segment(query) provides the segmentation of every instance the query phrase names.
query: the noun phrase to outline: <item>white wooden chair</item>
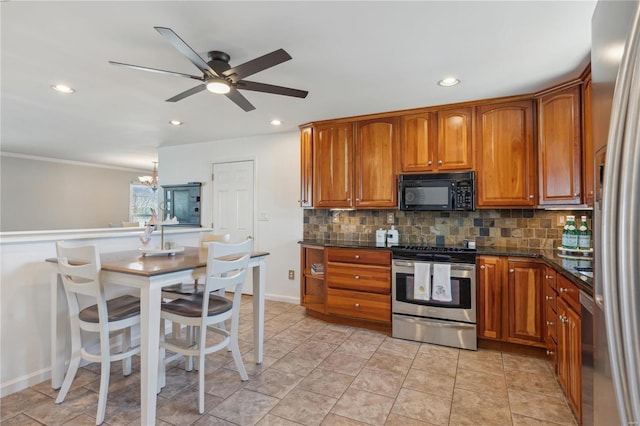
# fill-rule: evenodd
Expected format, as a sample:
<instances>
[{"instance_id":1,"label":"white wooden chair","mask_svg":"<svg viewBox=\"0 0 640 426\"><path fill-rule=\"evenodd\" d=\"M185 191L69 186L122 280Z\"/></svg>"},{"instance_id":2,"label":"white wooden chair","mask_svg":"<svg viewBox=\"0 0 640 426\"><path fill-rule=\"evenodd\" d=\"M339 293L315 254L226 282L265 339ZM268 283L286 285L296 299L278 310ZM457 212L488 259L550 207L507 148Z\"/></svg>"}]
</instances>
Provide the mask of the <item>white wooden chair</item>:
<instances>
[{"instance_id":1,"label":"white wooden chair","mask_svg":"<svg viewBox=\"0 0 640 426\"><path fill-rule=\"evenodd\" d=\"M160 347L187 357L198 357L199 389L199 413L204 413L204 393L205 355L225 349L230 350L242 380L246 382L248 378L238 346L238 328L242 286L244 282L251 252L252 240L248 239L240 243L229 243L215 242L209 243L204 291L187 298L176 299L162 304ZM189 339L183 340L165 339L164 320L186 325L196 330L196 341ZM207 329L222 336L222 340L207 346ZM232 300L215 293L232 285L235 291ZM229 331L213 326L222 323L231 317L231 326ZM162 382L164 382L164 361L160 373Z\"/></svg>"},{"instance_id":2,"label":"white wooden chair","mask_svg":"<svg viewBox=\"0 0 640 426\"><path fill-rule=\"evenodd\" d=\"M173 299L192 295L203 291L204 287L203 285L199 285L198 282L201 277L202 276L194 275L194 283L179 283L163 288L163 297L169 299ZM202 233L200 237L200 248L205 254L208 247L208 242L229 242L231 238L230 234L224 234Z\"/></svg>"},{"instance_id":3,"label":"white wooden chair","mask_svg":"<svg viewBox=\"0 0 640 426\"><path fill-rule=\"evenodd\" d=\"M126 295L106 300L103 286L99 278L101 267L98 250L94 245L73 247L57 241L56 246L59 269L67 298L71 330L71 356L67 372L55 402L59 403L63 402L71 386L77 372L81 359L101 363L101 375L96 422L99 426L104 420L109 382L111 361L123 360L123 375L131 375L131 356L140 352L139 347L131 347L131 327L140 323L140 303L137 297ZM97 333L99 337L99 353L91 353L82 338L81 330L92 333ZM110 337L114 337L121 334L121 351L116 353L111 353ZM77 295L85 296L95 300L95 304L81 310Z\"/></svg>"}]
</instances>

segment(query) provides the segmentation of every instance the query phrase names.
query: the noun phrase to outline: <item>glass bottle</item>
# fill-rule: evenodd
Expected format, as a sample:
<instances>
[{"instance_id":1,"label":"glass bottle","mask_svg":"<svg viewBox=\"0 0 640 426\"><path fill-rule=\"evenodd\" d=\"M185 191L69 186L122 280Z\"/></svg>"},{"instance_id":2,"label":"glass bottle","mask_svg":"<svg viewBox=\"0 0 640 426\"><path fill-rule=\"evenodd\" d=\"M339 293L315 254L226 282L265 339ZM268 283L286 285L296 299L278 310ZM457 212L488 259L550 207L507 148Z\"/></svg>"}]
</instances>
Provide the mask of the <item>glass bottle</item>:
<instances>
[{"instance_id":1,"label":"glass bottle","mask_svg":"<svg viewBox=\"0 0 640 426\"><path fill-rule=\"evenodd\" d=\"M565 224L563 228L562 235L561 234L562 238L561 245L563 247L567 247L567 243L568 243L567 239L568 235L568 215L566 221L565 219Z\"/></svg>"},{"instance_id":2,"label":"glass bottle","mask_svg":"<svg viewBox=\"0 0 640 426\"><path fill-rule=\"evenodd\" d=\"M575 216L569 215L567 218L567 231L566 240L565 244L563 244L565 248L570 249L578 249L578 230L576 229Z\"/></svg>"},{"instance_id":3,"label":"glass bottle","mask_svg":"<svg viewBox=\"0 0 640 426\"><path fill-rule=\"evenodd\" d=\"M589 250L591 247L591 230L588 229L587 218L586 216L581 216L581 224L578 230L578 249L583 250Z\"/></svg>"}]
</instances>

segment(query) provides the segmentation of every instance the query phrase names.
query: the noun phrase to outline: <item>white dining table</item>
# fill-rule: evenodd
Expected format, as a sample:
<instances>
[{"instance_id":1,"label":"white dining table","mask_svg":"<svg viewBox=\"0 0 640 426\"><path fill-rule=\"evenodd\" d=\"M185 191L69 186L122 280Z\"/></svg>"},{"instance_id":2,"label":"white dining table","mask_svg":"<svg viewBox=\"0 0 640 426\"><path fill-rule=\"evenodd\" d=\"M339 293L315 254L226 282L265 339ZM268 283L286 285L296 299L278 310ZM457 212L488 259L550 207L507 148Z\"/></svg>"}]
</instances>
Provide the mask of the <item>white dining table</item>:
<instances>
[{"instance_id":1,"label":"white dining table","mask_svg":"<svg viewBox=\"0 0 640 426\"><path fill-rule=\"evenodd\" d=\"M185 247L183 252L171 255L155 256L143 256L140 251L134 250L101 254L101 280L105 283L112 283L139 289L141 306L140 344L141 349L141 425L154 425L156 417L156 396L158 388L158 367L160 316L162 288L176 283L193 281L194 275L201 274L206 267L206 253L196 247ZM55 390L61 387L69 358L67 338L69 331L68 313L66 322L62 320L67 308L66 300L57 265L51 273L51 340L52 369L51 384ZM264 302L266 263L267 252L252 252L249 267L253 269L253 315L254 337L254 359L257 364L262 363L263 355L264 325ZM56 263L56 258L49 258L49 262Z\"/></svg>"}]
</instances>

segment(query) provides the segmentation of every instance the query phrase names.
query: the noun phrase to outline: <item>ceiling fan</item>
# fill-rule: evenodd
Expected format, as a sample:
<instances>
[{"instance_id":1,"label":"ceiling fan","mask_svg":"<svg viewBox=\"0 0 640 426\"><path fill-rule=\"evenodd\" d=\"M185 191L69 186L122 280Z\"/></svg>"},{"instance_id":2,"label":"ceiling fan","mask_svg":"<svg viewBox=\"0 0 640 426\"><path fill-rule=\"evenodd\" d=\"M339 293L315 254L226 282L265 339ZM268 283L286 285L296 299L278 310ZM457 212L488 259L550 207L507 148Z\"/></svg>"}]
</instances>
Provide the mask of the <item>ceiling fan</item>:
<instances>
[{"instance_id":1,"label":"ceiling fan","mask_svg":"<svg viewBox=\"0 0 640 426\"><path fill-rule=\"evenodd\" d=\"M256 109L238 90L248 90L266 93L305 98L309 92L301 90L251 81L243 80L244 78L289 60L293 58L282 48L234 67L229 64L230 57L227 53L219 51L208 51L208 62L204 61L199 55L170 28L154 27L160 34L201 71L203 75L199 76L110 61L110 64L157 73L175 75L201 81L203 83L165 100L169 102L176 102L207 89L214 93L225 94L228 98L245 111L250 111Z\"/></svg>"}]
</instances>

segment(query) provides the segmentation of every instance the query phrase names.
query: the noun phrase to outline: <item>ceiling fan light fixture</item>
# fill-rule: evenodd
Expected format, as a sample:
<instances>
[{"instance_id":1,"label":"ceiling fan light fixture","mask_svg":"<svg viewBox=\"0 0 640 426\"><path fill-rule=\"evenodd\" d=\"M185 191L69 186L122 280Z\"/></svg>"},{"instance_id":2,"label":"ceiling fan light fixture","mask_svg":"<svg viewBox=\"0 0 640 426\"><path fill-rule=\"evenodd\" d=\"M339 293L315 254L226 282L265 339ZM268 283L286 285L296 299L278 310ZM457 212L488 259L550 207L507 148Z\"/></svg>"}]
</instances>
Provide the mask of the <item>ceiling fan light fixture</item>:
<instances>
[{"instance_id":1,"label":"ceiling fan light fixture","mask_svg":"<svg viewBox=\"0 0 640 426\"><path fill-rule=\"evenodd\" d=\"M58 92L66 94L71 94L75 93L75 89L67 85L63 84L56 84L51 86L52 89Z\"/></svg>"},{"instance_id":2,"label":"ceiling fan light fixture","mask_svg":"<svg viewBox=\"0 0 640 426\"><path fill-rule=\"evenodd\" d=\"M460 80L454 77L448 77L438 81L438 83L437 84L442 87L450 87L456 85L460 83Z\"/></svg>"},{"instance_id":3,"label":"ceiling fan light fixture","mask_svg":"<svg viewBox=\"0 0 640 426\"><path fill-rule=\"evenodd\" d=\"M230 88L229 84L225 81L220 79L209 81L206 85L207 90L213 93L218 94L226 94L230 92Z\"/></svg>"}]
</instances>

